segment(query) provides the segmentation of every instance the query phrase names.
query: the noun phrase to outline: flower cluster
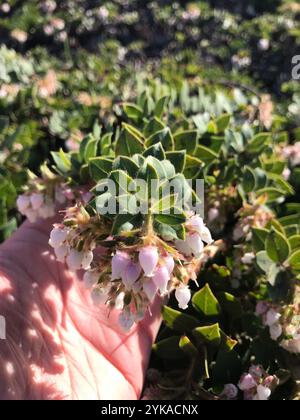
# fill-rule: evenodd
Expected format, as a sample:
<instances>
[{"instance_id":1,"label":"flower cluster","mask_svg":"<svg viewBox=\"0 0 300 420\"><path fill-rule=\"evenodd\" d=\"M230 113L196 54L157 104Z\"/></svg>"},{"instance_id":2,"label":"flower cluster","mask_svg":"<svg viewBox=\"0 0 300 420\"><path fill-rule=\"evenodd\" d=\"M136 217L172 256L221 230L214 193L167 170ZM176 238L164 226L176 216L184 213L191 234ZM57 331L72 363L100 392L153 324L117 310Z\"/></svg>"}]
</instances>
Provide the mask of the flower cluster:
<instances>
[{"instance_id":1,"label":"flower cluster","mask_svg":"<svg viewBox=\"0 0 300 420\"><path fill-rule=\"evenodd\" d=\"M199 257L203 251L204 247L204 243L209 245L213 243L212 237L210 232L208 228L204 224L203 219L198 216L192 216L186 225L187 231L187 236L185 240L180 240L176 241L176 248L186 256L192 256Z\"/></svg>"},{"instance_id":2,"label":"flower cluster","mask_svg":"<svg viewBox=\"0 0 300 420\"><path fill-rule=\"evenodd\" d=\"M263 325L269 327L271 339L275 341L280 340L280 346L291 353L300 354L300 309L298 305L290 305L286 307L277 307L267 302L262 301L257 304L256 311L256 315L262 318Z\"/></svg>"},{"instance_id":3,"label":"flower cluster","mask_svg":"<svg viewBox=\"0 0 300 420\"><path fill-rule=\"evenodd\" d=\"M68 211L63 225L55 225L50 238L50 244L54 249L58 261L67 264L70 269L74 271L82 269L86 271L84 275L84 285L91 290L92 301L96 304L106 304L121 311L119 317L119 323L124 331L130 330L133 325L143 319L150 305L157 295L162 296L170 294L174 289L179 308L186 309L191 298L191 291L187 283L193 277L196 281L193 263L195 258L200 256L204 248L203 240L208 244L212 243L211 234L200 217L192 215L186 224L187 234L187 241L176 241L172 244L164 242L151 230L150 234L137 239L136 245L128 245L119 242L110 236L109 231L105 232L104 222L101 226L101 218L97 216L93 218L88 215L84 209L75 208ZM112 243L117 244L111 248L103 248L105 242ZM105 240L98 241L101 236Z\"/></svg>"},{"instance_id":4,"label":"flower cluster","mask_svg":"<svg viewBox=\"0 0 300 420\"><path fill-rule=\"evenodd\" d=\"M265 206L263 201L264 197L260 198L253 205L247 204L239 210L238 215L240 219L234 229L233 236L233 240L238 241L242 239L242 238L246 238L247 241L251 240L252 236L252 228L255 227L260 228L264 228L274 217L274 215L270 209Z\"/></svg>"},{"instance_id":5,"label":"flower cluster","mask_svg":"<svg viewBox=\"0 0 300 420\"><path fill-rule=\"evenodd\" d=\"M273 391L278 385L278 377L270 375L260 366L252 365L247 373L243 374L239 382L238 387L244 394L244 400L253 400L264 401L269 400Z\"/></svg>"},{"instance_id":6,"label":"flower cluster","mask_svg":"<svg viewBox=\"0 0 300 420\"><path fill-rule=\"evenodd\" d=\"M55 213L55 202L51 200L51 199L41 192L36 192L32 193L24 194L18 197L17 201L17 205L19 212L27 218L31 223L35 223L39 218L45 219L49 218L54 217Z\"/></svg>"}]
</instances>

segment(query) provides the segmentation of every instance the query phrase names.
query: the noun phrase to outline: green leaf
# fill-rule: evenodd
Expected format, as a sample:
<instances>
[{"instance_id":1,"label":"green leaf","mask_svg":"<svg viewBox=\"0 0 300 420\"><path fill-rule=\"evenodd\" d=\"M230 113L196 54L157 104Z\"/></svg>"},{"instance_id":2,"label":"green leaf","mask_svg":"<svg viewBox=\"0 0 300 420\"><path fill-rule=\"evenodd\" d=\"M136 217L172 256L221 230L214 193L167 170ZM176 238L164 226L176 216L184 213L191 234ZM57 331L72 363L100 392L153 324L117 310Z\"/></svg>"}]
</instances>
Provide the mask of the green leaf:
<instances>
[{"instance_id":1,"label":"green leaf","mask_svg":"<svg viewBox=\"0 0 300 420\"><path fill-rule=\"evenodd\" d=\"M230 123L231 119L231 115L229 114L223 114L216 120L216 124L218 132L219 133L223 133L228 127Z\"/></svg>"},{"instance_id":2,"label":"green leaf","mask_svg":"<svg viewBox=\"0 0 300 420\"><path fill-rule=\"evenodd\" d=\"M218 301L220 304L223 311L229 315L231 319L238 319L242 316L243 312L242 306L240 301L234 296L231 294L224 292L222 292L217 294Z\"/></svg>"},{"instance_id":3,"label":"green leaf","mask_svg":"<svg viewBox=\"0 0 300 420\"><path fill-rule=\"evenodd\" d=\"M166 159L170 161L175 168L177 174L178 173L182 173L184 170L186 163L186 152L184 151L176 151L174 152L167 152L166 155Z\"/></svg>"},{"instance_id":4,"label":"green leaf","mask_svg":"<svg viewBox=\"0 0 300 420\"><path fill-rule=\"evenodd\" d=\"M102 179L108 178L108 174L111 172L113 164L112 160L103 157L99 157L97 158L91 159L89 162L89 166L90 174L91 178L96 182L100 181Z\"/></svg>"},{"instance_id":5,"label":"green leaf","mask_svg":"<svg viewBox=\"0 0 300 420\"><path fill-rule=\"evenodd\" d=\"M174 208L170 208L170 214L163 214L155 215L155 220L160 223L172 226L180 225L186 222L186 215L178 209Z\"/></svg>"},{"instance_id":6,"label":"green leaf","mask_svg":"<svg viewBox=\"0 0 300 420\"><path fill-rule=\"evenodd\" d=\"M161 143L157 143L145 150L145 151L143 154L144 157L152 156L157 159L160 160L164 160L166 159L166 155Z\"/></svg>"},{"instance_id":7,"label":"green leaf","mask_svg":"<svg viewBox=\"0 0 300 420\"><path fill-rule=\"evenodd\" d=\"M143 110L138 106L134 104L128 103L124 103L123 106L124 111L129 119L131 119L135 121L138 121L143 118Z\"/></svg>"},{"instance_id":8,"label":"green leaf","mask_svg":"<svg viewBox=\"0 0 300 420\"><path fill-rule=\"evenodd\" d=\"M71 163L70 158L62 149L58 152L51 152L51 154L53 158L57 168L58 169L60 173L64 174L68 173L71 169Z\"/></svg>"},{"instance_id":9,"label":"green leaf","mask_svg":"<svg viewBox=\"0 0 300 420\"><path fill-rule=\"evenodd\" d=\"M215 160L216 159L218 159L219 155L211 149L205 146L201 145L199 145L196 149L195 153L195 157L199 159L200 159L206 163L209 163Z\"/></svg>"},{"instance_id":10,"label":"green leaf","mask_svg":"<svg viewBox=\"0 0 300 420\"><path fill-rule=\"evenodd\" d=\"M266 195L269 203L276 201L280 198L281 198L285 196L285 192L277 188L270 187L268 188L264 188L256 191L256 195L259 197L259 196Z\"/></svg>"},{"instance_id":11,"label":"green leaf","mask_svg":"<svg viewBox=\"0 0 300 420\"><path fill-rule=\"evenodd\" d=\"M200 324L198 320L190 315L184 314L171 308L165 305L162 310L162 315L165 322L168 327L182 334L188 333L199 326Z\"/></svg>"},{"instance_id":12,"label":"green leaf","mask_svg":"<svg viewBox=\"0 0 300 420\"><path fill-rule=\"evenodd\" d=\"M289 263L291 267L294 272L299 273L300 271L300 250L295 251L297 252L292 253L292 254L289 259L288 262Z\"/></svg>"},{"instance_id":13,"label":"green leaf","mask_svg":"<svg viewBox=\"0 0 300 420\"><path fill-rule=\"evenodd\" d=\"M133 127L127 124L123 124L123 127L116 143L116 156L127 156L131 157L135 154L143 153L144 149L145 149L143 141L143 137L141 133Z\"/></svg>"},{"instance_id":14,"label":"green leaf","mask_svg":"<svg viewBox=\"0 0 300 420\"><path fill-rule=\"evenodd\" d=\"M191 358L197 358L199 357L199 353L197 349L187 336L184 336L180 338L179 345L180 349L188 356Z\"/></svg>"},{"instance_id":15,"label":"green leaf","mask_svg":"<svg viewBox=\"0 0 300 420\"><path fill-rule=\"evenodd\" d=\"M284 235L279 232L272 229L270 233L268 235L266 241L266 251L270 259L276 263L282 263L287 260L290 254L291 249L288 241L284 236Z\"/></svg>"},{"instance_id":16,"label":"green leaf","mask_svg":"<svg viewBox=\"0 0 300 420\"><path fill-rule=\"evenodd\" d=\"M121 170L115 170L110 173L109 178L109 179L113 180L118 188L117 189L117 195L126 194L128 193L129 189L129 185L132 185L134 181L133 180L125 171Z\"/></svg>"},{"instance_id":17,"label":"green leaf","mask_svg":"<svg viewBox=\"0 0 300 420\"><path fill-rule=\"evenodd\" d=\"M198 327L193 330L192 333L196 340L201 344L206 344L210 345L214 347L218 347L221 343L221 336L219 324L218 323L213 325L208 326Z\"/></svg>"},{"instance_id":18,"label":"green leaf","mask_svg":"<svg viewBox=\"0 0 300 420\"><path fill-rule=\"evenodd\" d=\"M174 336L169 338L162 340L157 343L153 345L153 350L157 356L163 359L172 360L177 360L184 359L185 355L180 346L180 342L181 338L180 336Z\"/></svg>"},{"instance_id":19,"label":"green leaf","mask_svg":"<svg viewBox=\"0 0 300 420\"><path fill-rule=\"evenodd\" d=\"M155 107L154 114L156 117L160 119L163 115L165 108L169 100L169 97L167 96L163 96L165 97L160 98Z\"/></svg>"},{"instance_id":20,"label":"green leaf","mask_svg":"<svg viewBox=\"0 0 300 420\"><path fill-rule=\"evenodd\" d=\"M174 136L175 150L179 151L184 150L186 150L187 154L193 155L195 151L197 144L198 133L195 129L191 131L185 131L178 133Z\"/></svg>"},{"instance_id":21,"label":"green leaf","mask_svg":"<svg viewBox=\"0 0 300 420\"><path fill-rule=\"evenodd\" d=\"M152 119L146 124L146 125L143 132L145 137L147 138L151 136L152 134L160 131L164 129L165 128L165 124L157 118L156 117Z\"/></svg>"},{"instance_id":22,"label":"green leaf","mask_svg":"<svg viewBox=\"0 0 300 420\"><path fill-rule=\"evenodd\" d=\"M84 154L84 162L88 163L91 158L95 158L97 156L98 144L99 143L98 141L93 139L94 140L91 140L87 143Z\"/></svg>"},{"instance_id":23,"label":"green leaf","mask_svg":"<svg viewBox=\"0 0 300 420\"><path fill-rule=\"evenodd\" d=\"M185 169L184 170L184 175L186 178L187 179L193 179L197 178L202 171L203 166L204 166L202 161L199 159L195 157L188 155L186 157Z\"/></svg>"},{"instance_id":24,"label":"green leaf","mask_svg":"<svg viewBox=\"0 0 300 420\"><path fill-rule=\"evenodd\" d=\"M262 150L267 144L270 138L270 134L268 133L259 133L261 134L257 134L248 144L246 148L246 150L250 153L255 153L259 154Z\"/></svg>"},{"instance_id":25,"label":"green leaf","mask_svg":"<svg viewBox=\"0 0 300 420\"><path fill-rule=\"evenodd\" d=\"M151 211L154 214L159 214L164 213L168 211L172 208L174 207L176 197L174 195L171 195L164 197L160 200L157 202L153 204Z\"/></svg>"},{"instance_id":26,"label":"green leaf","mask_svg":"<svg viewBox=\"0 0 300 420\"><path fill-rule=\"evenodd\" d=\"M290 237L289 236L289 241L292 251L294 251L298 249L300 249L300 235L294 235Z\"/></svg>"},{"instance_id":27,"label":"green leaf","mask_svg":"<svg viewBox=\"0 0 300 420\"><path fill-rule=\"evenodd\" d=\"M256 179L254 171L249 167L245 167L244 172L242 183L243 188L244 190L247 194L254 191L255 189L256 183Z\"/></svg>"},{"instance_id":28,"label":"green leaf","mask_svg":"<svg viewBox=\"0 0 300 420\"><path fill-rule=\"evenodd\" d=\"M267 237L269 233L269 230L265 229L256 228L252 228L252 242L255 252L257 252L265 250L265 242Z\"/></svg>"},{"instance_id":29,"label":"green leaf","mask_svg":"<svg viewBox=\"0 0 300 420\"><path fill-rule=\"evenodd\" d=\"M212 292L209 285L207 283L201 290L194 294L192 301L194 307L202 316L207 317L214 317L220 315L221 311L221 309L218 301Z\"/></svg>"},{"instance_id":30,"label":"green leaf","mask_svg":"<svg viewBox=\"0 0 300 420\"><path fill-rule=\"evenodd\" d=\"M257 253L256 260L258 266L263 272L268 273L273 265L274 265L274 263L269 257L266 251L261 251Z\"/></svg>"},{"instance_id":31,"label":"green leaf","mask_svg":"<svg viewBox=\"0 0 300 420\"><path fill-rule=\"evenodd\" d=\"M167 127L157 132L150 136L146 141L146 147L150 147L155 144L160 143L161 143L165 151L170 151L174 150L174 140L171 132L169 127Z\"/></svg>"},{"instance_id":32,"label":"green leaf","mask_svg":"<svg viewBox=\"0 0 300 420\"><path fill-rule=\"evenodd\" d=\"M128 173L130 177L135 178L136 178L138 172L140 168L139 167L132 158L131 158L124 156L118 156L113 163L112 169L115 170L122 170Z\"/></svg>"}]
</instances>

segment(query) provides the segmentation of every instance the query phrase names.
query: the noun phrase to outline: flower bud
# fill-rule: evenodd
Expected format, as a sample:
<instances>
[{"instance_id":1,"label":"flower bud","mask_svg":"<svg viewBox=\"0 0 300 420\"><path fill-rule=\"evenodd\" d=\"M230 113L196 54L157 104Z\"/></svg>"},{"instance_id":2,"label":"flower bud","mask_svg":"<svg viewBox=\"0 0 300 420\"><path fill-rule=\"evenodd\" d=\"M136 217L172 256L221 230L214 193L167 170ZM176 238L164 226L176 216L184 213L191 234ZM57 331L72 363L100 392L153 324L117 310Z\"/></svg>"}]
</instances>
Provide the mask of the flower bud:
<instances>
[{"instance_id":1,"label":"flower bud","mask_svg":"<svg viewBox=\"0 0 300 420\"><path fill-rule=\"evenodd\" d=\"M216 221L214 220L218 219L220 213L218 209L216 208L211 208L208 213L208 221L211 222Z\"/></svg>"},{"instance_id":2,"label":"flower bud","mask_svg":"<svg viewBox=\"0 0 300 420\"><path fill-rule=\"evenodd\" d=\"M195 233L187 236L187 243L190 248L195 256L197 257L200 255L204 248L204 245L201 239L199 234Z\"/></svg>"},{"instance_id":3,"label":"flower bud","mask_svg":"<svg viewBox=\"0 0 300 420\"><path fill-rule=\"evenodd\" d=\"M277 341L280 336L282 335L283 331L282 327L278 322L270 327L270 335L272 339L272 340Z\"/></svg>"},{"instance_id":4,"label":"flower bud","mask_svg":"<svg viewBox=\"0 0 300 420\"><path fill-rule=\"evenodd\" d=\"M150 246L141 249L139 253L139 261L142 268L145 274L145 276L149 277L153 276L155 270L157 266L159 260L159 256L157 248Z\"/></svg>"},{"instance_id":5,"label":"flower bud","mask_svg":"<svg viewBox=\"0 0 300 420\"><path fill-rule=\"evenodd\" d=\"M148 299L150 303L152 303L155 297L158 290L158 288L154 282L152 277L148 279L145 279L143 283L143 290Z\"/></svg>"},{"instance_id":6,"label":"flower bud","mask_svg":"<svg viewBox=\"0 0 300 420\"><path fill-rule=\"evenodd\" d=\"M178 304L179 308L184 310L188 308L188 303L190 302L191 298L191 292L188 286L186 286L182 285L176 289L175 296L178 302Z\"/></svg>"},{"instance_id":7,"label":"flower bud","mask_svg":"<svg viewBox=\"0 0 300 420\"><path fill-rule=\"evenodd\" d=\"M275 309L271 309L267 312L265 324L266 325L270 327L277 323L280 319L281 318L281 314L274 310Z\"/></svg>"},{"instance_id":8,"label":"flower bud","mask_svg":"<svg viewBox=\"0 0 300 420\"><path fill-rule=\"evenodd\" d=\"M175 263L173 257L171 255L167 255L169 256L163 258L164 261L167 269L169 273L170 277L171 276L175 267Z\"/></svg>"},{"instance_id":9,"label":"flower bud","mask_svg":"<svg viewBox=\"0 0 300 420\"><path fill-rule=\"evenodd\" d=\"M126 289L131 290L131 289L133 285L138 279L142 271L141 267L138 263L130 262L129 262L122 276L122 279Z\"/></svg>"},{"instance_id":10,"label":"flower bud","mask_svg":"<svg viewBox=\"0 0 300 420\"><path fill-rule=\"evenodd\" d=\"M84 275L83 280L85 288L90 289L97 285L98 282L100 277L100 273L97 271L87 271Z\"/></svg>"},{"instance_id":11,"label":"flower bud","mask_svg":"<svg viewBox=\"0 0 300 420\"><path fill-rule=\"evenodd\" d=\"M250 374L245 374L242 378L238 385L239 389L242 391L248 391L257 386L257 384L252 375Z\"/></svg>"},{"instance_id":12,"label":"flower bud","mask_svg":"<svg viewBox=\"0 0 300 420\"><path fill-rule=\"evenodd\" d=\"M39 193L33 193L30 198L31 203L33 210L39 210L42 206L44 203L44 198L43 194Z\"/></svg>"},{"instance_id":13,"label":"flower bud","mask_svg":"<svg viewBox=\"0 0 300 420\"><path fill-rule=\"evenodd\" d=\"M257 398L260 401L266 401L270 398L271 394L271 390L269 388L262 386L264 385L259 385L257 388Z\"/></svg>"},{"instance_id":14,"label":"flower bud","mask_svg":"<svg viewBox=\"0 0 300 420\"><path fill-rule=\"evenodd\" d=\"M169 280L170 280L170 275L166 266L159 266L155 272L153 279L154 284L155 284L162 294L166 293Z\"/></svg>"},{"instance_id":15,"label":"flower bud","mask_svg":"<svg viewBox=\"0 0 300 420\"><path fill-rule=\"evenodd\" d=\"M25 195L22 195L18 197L17 202L17 206L20 213L24 214L28 208L29 208L31 204L30 199L30 197Z\"/></svg>"},{"instance_id":16,"label":"flower bud","mask_svg":"<svg viewBox=\"0 0 300 420\"><path fill-rule=\"evenodd\" d=\"M130 262L130 257L127 253L119 251L118 250L116 254L112 259L112 274L111 278L112 282L114 280L121 279L127 267Z\"/></svg>"}]
</instances>

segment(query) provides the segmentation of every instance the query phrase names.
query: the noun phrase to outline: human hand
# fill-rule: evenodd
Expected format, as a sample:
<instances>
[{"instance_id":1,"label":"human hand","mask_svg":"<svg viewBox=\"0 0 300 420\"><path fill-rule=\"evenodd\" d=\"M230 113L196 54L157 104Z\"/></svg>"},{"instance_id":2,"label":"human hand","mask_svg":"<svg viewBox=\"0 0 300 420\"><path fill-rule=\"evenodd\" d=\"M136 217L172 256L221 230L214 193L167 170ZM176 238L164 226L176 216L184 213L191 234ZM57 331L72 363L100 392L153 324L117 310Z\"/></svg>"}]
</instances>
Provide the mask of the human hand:
<instances>
[{"instance_id":1,"label":"human hand","mask_svg":"<svg viewBox=\"0 0 300 420\"><path fill-rule=\"evenodd\" d=\"M152 309L152 316L148 315L126 335L121 331L118 325L116 311L109 314L106 306L94 307L90 298L90 292L86 290L75 274L69 272L65 266L56 262L48 242L52 222L26 223L17 231L13 237L0 247L0 315L5 317L7 334L6 340L0 340L0 400L39 400L58 399L81 400L89 399L113 400L138 399L140 395L152 345L160 325L160 309L161 303L157 300Z\"/></svg>"}]
</instances>

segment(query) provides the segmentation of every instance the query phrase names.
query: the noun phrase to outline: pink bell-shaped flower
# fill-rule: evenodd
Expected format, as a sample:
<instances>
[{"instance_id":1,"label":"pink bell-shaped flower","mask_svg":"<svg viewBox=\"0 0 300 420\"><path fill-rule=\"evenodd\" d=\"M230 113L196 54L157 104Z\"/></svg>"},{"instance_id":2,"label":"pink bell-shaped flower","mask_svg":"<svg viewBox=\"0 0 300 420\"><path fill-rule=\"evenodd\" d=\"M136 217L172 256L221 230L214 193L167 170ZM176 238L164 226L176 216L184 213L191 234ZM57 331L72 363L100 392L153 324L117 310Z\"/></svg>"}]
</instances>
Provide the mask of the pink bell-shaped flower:
<instances>
[{"instance_id":1,"label":"pink bell-shaped flower","mask_svg":"<svg viewBox=\"0 0 300 420\"><path fill-rule=\"evenodd\" d=\"M149 246L142 248L139 253L139 261L142 268L146 277L152 277L157 266L159 260L159 256L157 248L152 246Z\"/></svg>"},{"instance_id":2,"label":"pink bell-shaped flower","mask_svg":"<svg viewBox=\"0 0 300 420\"><path fill-rule=\"evenodd\" d=\"M155 272L153 279L154 284L155 284L162 294L166 293L169 280L170 280L170 275L166 266L159 266Z\"/></svg>"}]
</instances>

